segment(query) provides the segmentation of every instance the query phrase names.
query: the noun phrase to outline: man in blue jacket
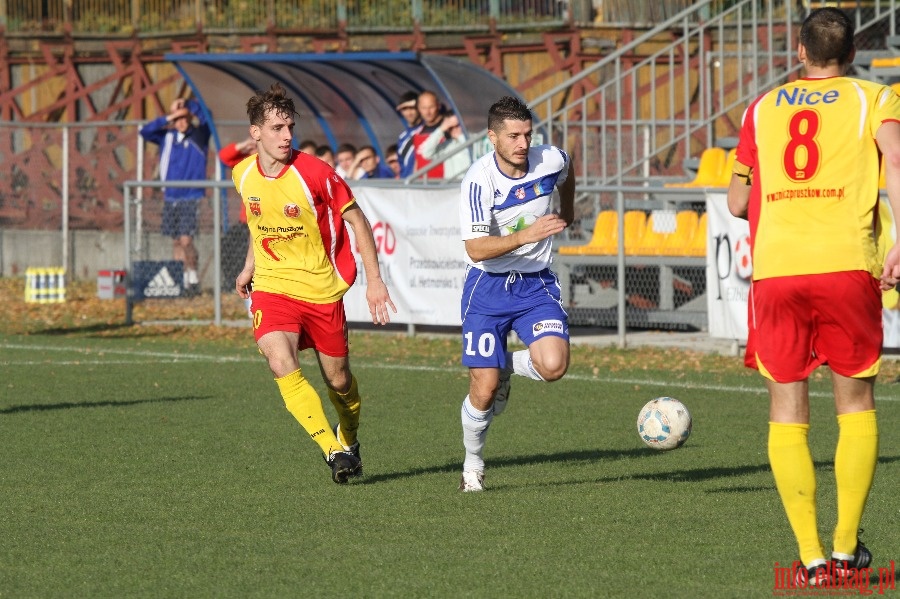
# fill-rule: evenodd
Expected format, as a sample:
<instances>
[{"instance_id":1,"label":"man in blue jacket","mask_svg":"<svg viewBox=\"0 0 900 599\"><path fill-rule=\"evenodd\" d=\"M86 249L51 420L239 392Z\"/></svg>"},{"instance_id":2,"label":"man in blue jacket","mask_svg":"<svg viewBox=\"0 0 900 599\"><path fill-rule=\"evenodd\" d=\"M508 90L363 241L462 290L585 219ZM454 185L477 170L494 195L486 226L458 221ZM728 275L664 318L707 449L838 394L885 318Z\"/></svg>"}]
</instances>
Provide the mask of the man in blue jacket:
<instances>
[{"instance_id":1,"label":"man in blue jacket","mask_svg":"<svg viewBox=\"0 0 900 599\"><path fill-rule=\"evenodd\" d=\"M172 103L169 114L153 120L142 127L140 133L144 139L159 146L159 174L162 181L207 180L207 157L210 134L210 128L204 113L196 100L177 99ZM162 218L162 233L173 238L173 258L184 263L184 287L186 296L194 296L200 293L197 269L198 258L193 238L197 230L197 216L199 200L205 196L205 188L194 188L166 187L164 191L164 206Z\"/></svg>"}]
</instances>

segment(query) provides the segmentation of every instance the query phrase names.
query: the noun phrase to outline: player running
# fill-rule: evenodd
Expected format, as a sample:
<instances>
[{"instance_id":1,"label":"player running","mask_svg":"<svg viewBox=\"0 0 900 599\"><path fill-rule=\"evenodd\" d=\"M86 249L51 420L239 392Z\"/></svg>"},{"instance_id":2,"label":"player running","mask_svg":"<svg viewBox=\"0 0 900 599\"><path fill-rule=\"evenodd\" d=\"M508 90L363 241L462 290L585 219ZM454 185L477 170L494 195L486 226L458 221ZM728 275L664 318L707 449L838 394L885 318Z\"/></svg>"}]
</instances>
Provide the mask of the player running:
<instances>
[{"instance_id":1,"label":"player running","mask_svg":"<svg viewBox=\"0 0 900 599\"><path fill-rule=\"evenodd\" d=\"M247 102L251 136L256 141L258 154L248 157L233 168L232 177L246 210L250 239L245 265L236 278L236 290L242 298L252 297L254 335L261 353L266 357L287 408L321 449L337 484L363 472L357 435L361 402L356 378L350 373L346 317L342 297L355 280L357 270L345 222L351 225L367 279L366 297L374 325L390 322L389 307L397 312L380 274L375 243L369 222L356 203L348 186L329 166L317 158L292 149L295 105L278 82L264 92L259 92ZM314 348L330 399L339 415L339 423L332 431L319 396L299 368L298 350Z\"/></svg>"},{"instance_id":2,"label":"player running","mask_svg":"<svg viewBox=\"0 0 900 599\"><path fill-rule=\"evenodd\" d=\"M495 150L472 164L461 184L460 216L467 268L461 303L463 344L462 362L470 371L469 393L462 404L461 413L465 456L459 489L466 492L483 491L485 464L482 453L491 420L504 410L509 398L511 373L537 380L554 381L564 376L569 364L569 338L567 315L561 304L559 281L550 268L553 235L565 229L574 219L575 179L568 154L550 144L531 148L532 116L528 107L515 97L503 97L488 110L488 136ZM507 337L513 329L529 349L508 353ZM558 214L553 211L556 199L560 206Z\"/></svg>"}]
</instances>

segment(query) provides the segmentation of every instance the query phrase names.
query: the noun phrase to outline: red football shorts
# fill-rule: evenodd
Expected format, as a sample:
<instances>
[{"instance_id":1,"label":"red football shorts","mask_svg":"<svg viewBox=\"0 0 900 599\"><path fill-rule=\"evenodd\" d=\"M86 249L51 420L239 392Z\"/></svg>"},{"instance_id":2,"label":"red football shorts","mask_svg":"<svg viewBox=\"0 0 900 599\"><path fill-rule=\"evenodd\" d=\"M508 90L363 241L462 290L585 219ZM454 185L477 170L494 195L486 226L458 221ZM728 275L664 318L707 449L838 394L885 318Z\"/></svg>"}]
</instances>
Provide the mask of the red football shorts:
<instances>
[{"instance_id":1,"label":"red football shorts","mask_svg":"<svg viewBox=\"0 0 900 599\"><path fill-rule=\"evenodd\" d=\"M864 270L796 276L786 276L753 281L750 293L748 321L749 329L745 364L760 371L775 382L786 383L804 380L820 365L826 364L837 374L848 377L875 375L879 370L883 341L881 289L878 280Z\"/></svg>"},{"instance_id":2,"label":"red football shorts","mask_svg":"<svg viewBox=\"0 0 900 599\"><path fill-rule=\"evenodd\" d=\"M324 304L316 304L294 299L283 295L253 290L251 309L253 316L254 336L257 341L264 335L273 331L285 331L299 334L298 350L313 348L320 353L333 357L344 357L348 355L347 324L343 301Z\"/></svg>"}]
</instances>

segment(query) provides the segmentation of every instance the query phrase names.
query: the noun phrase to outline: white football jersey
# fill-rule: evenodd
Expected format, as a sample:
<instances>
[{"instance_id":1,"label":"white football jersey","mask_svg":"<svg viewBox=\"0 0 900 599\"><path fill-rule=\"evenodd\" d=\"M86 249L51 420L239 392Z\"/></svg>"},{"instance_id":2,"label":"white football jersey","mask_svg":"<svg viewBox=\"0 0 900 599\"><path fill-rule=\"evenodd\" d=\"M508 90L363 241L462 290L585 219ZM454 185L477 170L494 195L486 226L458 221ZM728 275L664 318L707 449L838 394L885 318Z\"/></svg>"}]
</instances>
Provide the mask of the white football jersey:
<instances>
[{"instance_id":1,"label":"white football jersey","mask_svg":"<svg viewBox=\"0 0 900 599\"><path fill-rule=\"evenodd\" d=\"M469 169L461 184L460 212L462 239L466 240L487 236L505 236L528 227L540 217L550 213L558 200L557 187L565 181L568 173L569 157L565 152L551 145L542 145L529 148L527 174L514 180L499 170L493 151L480 158ZM487 272L498 273L513 271L524 272L538 272L548 267L551 261L552 237L539 242L525 245L505 255L475 263L464 251L466 263Z\"/></svg>"}]
</instances>

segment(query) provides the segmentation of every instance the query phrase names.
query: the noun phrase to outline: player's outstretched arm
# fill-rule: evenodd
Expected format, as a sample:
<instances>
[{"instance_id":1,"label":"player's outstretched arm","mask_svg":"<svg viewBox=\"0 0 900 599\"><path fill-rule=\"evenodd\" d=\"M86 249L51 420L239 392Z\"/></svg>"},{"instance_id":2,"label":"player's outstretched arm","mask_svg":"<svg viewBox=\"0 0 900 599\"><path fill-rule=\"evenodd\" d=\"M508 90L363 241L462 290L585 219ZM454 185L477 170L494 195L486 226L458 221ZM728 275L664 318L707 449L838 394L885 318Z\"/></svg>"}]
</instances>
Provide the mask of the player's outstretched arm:
<instances>
[{"instance_id":1,"label":"player's outstretched arm","mask_svg":"<svg viewBox=\"0 0 900 599\"><path fill-rule=\"evenodd\" d=\"M377 256L377 251L372 230L367 218L359 207L355 205L344 211L343 218L352 228L366 275L367 286L366 297L373 324L389 324L390 318L389 307L397 314L397 310L391 298L386 285L381 277Z\"/></svg>"}]
</instances>

